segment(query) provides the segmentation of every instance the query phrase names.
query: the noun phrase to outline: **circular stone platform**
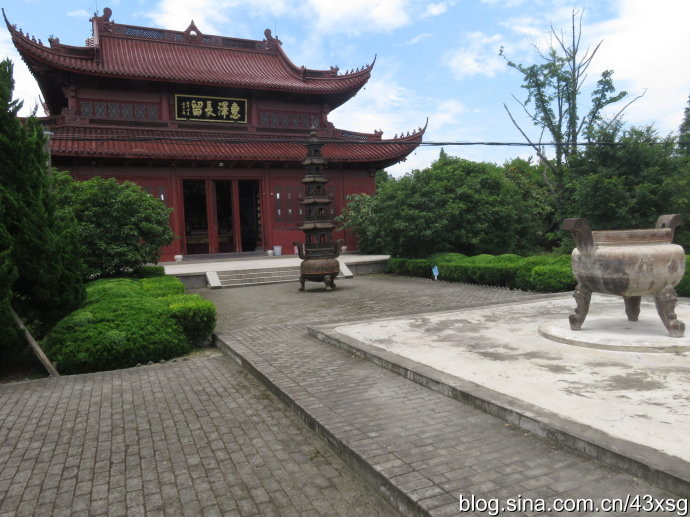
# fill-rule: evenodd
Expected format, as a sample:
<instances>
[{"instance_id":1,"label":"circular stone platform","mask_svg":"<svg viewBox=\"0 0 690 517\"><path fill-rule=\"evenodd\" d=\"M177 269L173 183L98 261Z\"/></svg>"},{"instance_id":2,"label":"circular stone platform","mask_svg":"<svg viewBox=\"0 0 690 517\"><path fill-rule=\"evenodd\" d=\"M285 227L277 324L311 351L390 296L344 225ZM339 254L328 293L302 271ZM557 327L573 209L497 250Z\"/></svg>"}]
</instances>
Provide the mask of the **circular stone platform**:
<instances>
[{"instance_id":1,"label":"circular stone platform","mask_svg":"<svg viewBox=\"0 0 690 517\"><path fill-rule=\"evenodd\" d=\"M604 350L649 353L679 353L690 352L690 339L686 330L686 337L678 338L671 337L654 310L652 314L642 315L637 322L627 321L621 300L620 315L616 316L606 315L588 315L581 330L575 331L570 329L569 322L567 317L542 323L538 330L540 335L548 339L562 343L571 345Z\"/></svg>"}]
</instances>

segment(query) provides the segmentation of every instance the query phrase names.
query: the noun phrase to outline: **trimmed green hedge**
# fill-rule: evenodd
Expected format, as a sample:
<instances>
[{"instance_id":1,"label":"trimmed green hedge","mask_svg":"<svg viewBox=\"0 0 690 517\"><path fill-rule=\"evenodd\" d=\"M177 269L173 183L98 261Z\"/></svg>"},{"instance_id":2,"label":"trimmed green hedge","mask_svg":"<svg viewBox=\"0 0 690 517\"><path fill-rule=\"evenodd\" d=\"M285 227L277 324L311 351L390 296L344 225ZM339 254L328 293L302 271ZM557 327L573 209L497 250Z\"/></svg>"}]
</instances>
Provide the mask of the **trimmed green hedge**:
<instances>
[{"instance_id":1,"label":"trimmed green hedge","mask_svg":"<svg viewBox=\"0 0 690 517\"><path fill-rule=\"evenodd\" d=\"M184 295L184 286L177 278L156 276L137 280L130 278L118 278L102 279L87 284L87 301L84 307L70 314L55 326L43 342L45 352L62 373L80 373L128 367L153 361L166 360L189 352L192 346L199 346L208 341L216 322L216 309L212 302L205 300L198 295Z\"/></svg>"},{"instance_id":2,"label":"trimmed green hedge","mask_svg":"<svg viewBox=\"0 0 690 517\"><path fill-rule=\"evenodd\" d=\"M216 310L214 304L210 301L201 299L197 300L191 298L170 304L168 308L171 316L175 319L182 328L189 343L195 347L204 345L211 335L216 323Z\"/></svg>"},{"instance_id":3,"label":"trimmed green hedge","mask_svg":"<svg viewBox=\"0 0 690 517\"><path fill-rule=\"evenodd\" d=\"M106 278L87 283L87 296L86 305L106 300L110 300L120 298L138 297L142 295L139 281L129 278Z\"/></svg>"},{"instance_id":4,"label":"trimmed green hedge","mask_svg":"<svg viewBox=\"0 0 690 517\"><path fill-rule=\"evenodd\" d=\"M461 253L447 252L441 252L433 255L428 258L429 261L435 264L451 262L454 262L458 260L463 259L467 257L466 255Z\"/></svg>"},{"instance_id":5,"label":"trimmed green hedge","mask_svg":"<svg viewBox=\"0 0 690 517\"><path fill-rule=\"evenodd\" d=\"M178 278L171 276L144 278L139 281L140 283L143 294L155 297L160 297L173 295L184 294L185 290L184 286Z\"/></svg>"},{"instance_id":6,"label":"trimmed green hedge","mask_svg":"<svg viewBox=\"0 0 690 517\"><path fill-rule=\"evenodd\" d=\"M496 256L485 254L470 257L456 253L438 253L427 259L389 258L388 271L393 273L418 277L431 277L431 270L434 265L439 266L439 276L441 280L497 286L543 292L566 291L574 288L575 281L570 271L570 255L522 257L514 254L505 254Z\"/></svg>"},{"instance_id":7,"label":"trimmed green hedge","mask_svg":"<svg viewBox=\"0 0 690 517\"><path fill-rule=\"evenodd\" d=\"M459 253L438 253L427 259L390 258L388 262L387 272L416 277L432 278L431 268L436 264L439 269L439 279L449 281L506 287L539 292L560 292L574 290L576 281L571 271L571 255L544 255L525 257L509 254L495 256L485 254L468 257ZM686 256L685 275L676 288L677 296L690 297L690 256Z\"/></svg>"},{"instance_id":8,"label":"trimmed green hedge","mask_svg":"<svg viewBox=\"0 0 690 517\"><path fill-rule=\"evenodd\" d=\"M534 291L543 292L560 292L574 290L576 285L576 281L569 266L549 265L538 265L533 268L530 275L530 283Z\"/></svg>"},{"instance_id":9,"label":"trimmed green hedge","mask_svg":"<svg viewBox=\"0 0 690 517\"><path fill-rule=\"evenodd\" d=\"M112 298L93 303L70 314L55 326L44 341L44 349L51 361L55 362L59 371L68 374L107 370L127 367L142 363L175 357L187 353L191 348L180 326L170 313L166 304L157 299L144 296L137 297Z\"/></svg>"}]
</instances>

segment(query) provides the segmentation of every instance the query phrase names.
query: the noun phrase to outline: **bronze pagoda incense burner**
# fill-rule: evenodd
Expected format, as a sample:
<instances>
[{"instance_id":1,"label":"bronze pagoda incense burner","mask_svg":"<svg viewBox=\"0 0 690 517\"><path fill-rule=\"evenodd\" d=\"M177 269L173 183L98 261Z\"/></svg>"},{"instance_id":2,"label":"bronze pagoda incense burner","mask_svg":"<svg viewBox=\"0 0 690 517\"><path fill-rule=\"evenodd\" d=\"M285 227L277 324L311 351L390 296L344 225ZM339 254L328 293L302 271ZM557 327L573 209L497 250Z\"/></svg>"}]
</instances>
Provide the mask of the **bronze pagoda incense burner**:
<instances>
[{"instance_id":1,"label":"bronze pagoda incense burner","mask_svg":"<svg viewBox=\"0 0 690 517\"><path fill-rule=\"evenodd\" d=\"M675 313L676 295L674 288L682 279L685 269L685 255L682 247L672 243L675 228L683 222L680 215L664 215L659 217L655 229L608 231L592 231L586 220L577 218L563 220L563 229L572 232L577 247L572 251L572 270L578 282L574 294L578 306L569 318L571 330L580 330L588 312L592 292L623 296L628 321L637 321L640 310L641 295L653 295L659 316L672 337L683 337L685 326L683 322L678 320Z\"/></svg>"},{"instance_id":2,"label":"bronze pagoda incense burner","mask_svg":"<svg viewBox=\"0 0 690 517\"><path fill-rule=\"evenodd\" d=\"M341 251L342 241L333 241L332 234L335 225L332 220L331 195L326 192L325 185L329 180L322 175L327 163L321 155L322 143L318 140L316 131L312 131L307 145L307 157L302 163L305 168L305 175L301 181L305 187L305 195L301 203L305 207L306 214L304 223L300 228L305 234L305 243L295 242L302 260L300 268L300 291L304 290L306 281L325 283L326 291L330 291L336 287L335 280L340 271L340 265L337 259Z\"/></svg>"}]
</instances>

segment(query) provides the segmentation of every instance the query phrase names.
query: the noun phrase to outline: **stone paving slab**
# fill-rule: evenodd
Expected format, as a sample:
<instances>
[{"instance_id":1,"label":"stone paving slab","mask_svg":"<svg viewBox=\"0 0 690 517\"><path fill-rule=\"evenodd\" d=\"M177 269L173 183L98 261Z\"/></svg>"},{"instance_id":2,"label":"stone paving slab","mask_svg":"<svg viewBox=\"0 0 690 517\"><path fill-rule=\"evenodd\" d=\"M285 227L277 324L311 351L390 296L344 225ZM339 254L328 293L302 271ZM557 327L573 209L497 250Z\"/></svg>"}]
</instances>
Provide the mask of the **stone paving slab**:
<instances>
[{"instance_id":1,"label":"stone paving slab","mask_svg":"<svg viewBox=\"0 0 690 517\"><path fill-rule=\"evenodd\" d=\"M0 385L0 516L45 515L148 515L229 515L258 516L283 515L386 516L396 514L317 437L255 379L228 358L219 354L213 357L113 371Z\"/></svg>"},{"instance_id":2,"label":"stone paving slab","mask_svg":"<svg viewBox=\"0 0 690 517\"><path fill-rule=\"evenodd\" d=\"M531 299L524 293L374 275L357 279L332 293L296 293L288 286L246 288L243 292L203 292L219 306L219 338L226 344L228 352L254 371L354 466L359 468L369 480L384 480L376 488L406 514L457 515L459 494L488 498L562 498L623 498L637 494L658 498L671 498L675 495L546 441L463 404L411 382L355 356L311 338L305 332L306 323L348 321L364 316L373 317L395 314L409 314L510 301Z\"/></svg>"}]
</instances>

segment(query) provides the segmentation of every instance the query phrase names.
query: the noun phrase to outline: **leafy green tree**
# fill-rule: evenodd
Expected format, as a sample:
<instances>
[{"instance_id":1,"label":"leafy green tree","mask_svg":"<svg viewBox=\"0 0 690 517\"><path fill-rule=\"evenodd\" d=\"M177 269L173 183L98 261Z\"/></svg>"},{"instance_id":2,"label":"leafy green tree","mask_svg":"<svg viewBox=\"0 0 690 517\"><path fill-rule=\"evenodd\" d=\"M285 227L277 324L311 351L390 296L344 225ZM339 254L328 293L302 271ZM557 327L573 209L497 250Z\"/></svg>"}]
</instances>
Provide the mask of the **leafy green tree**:
<instances>
[{"instance_id":1,"label":"leafy green tree","mask_svg":"<svg viewBox=\"0 0 690 517\"><path fill-rule=\"evenodd\" d=\"M399 179L391 179L381 184L375 196L360 195L352 197L340 220L344 226L356 232L362 252L382 252L405 257L424 257L436 252L451 250L470 254L524 252L535 247L535 228L540 225L535 219L535 200L531 199L507 178L502 168L490 163L479 163L452 157L441 151L439 159L428 168L415 171Z\"/></svg>"},{"instance_id":2,"label":"leafy green tree","mask_svg":"<svg viewBox=\"0 0 690 517\"><path fill-rule=\"evenodd\" d=\"M507 162L503 166L505 178L517 187L521 200L520 208L526 212L523 216L523 222L521 226L523 234L518 237L527 243L526 249L536 248L541 249L548 249L552 247L553 236L549 231L553 217L554 209L549 190L543 181L541 174L542 170L540 166L533 164L531 158L527 160L517 158Z\"/></svg>"},{"instance_id":3,"label":"leafy green tree","mask_svg":"<svg viewBox=\"0 0 690 517\"><path fill-rule=\"evenodd\" d=\"M592 132L593 139L603 142L615 142L617 145L603 145L589 146L571 160L569 169L568 208L569 216L586 217L595 229L652 228L658 216L667 213L679 213L684 215L686 221L690 221L690 171L687 160L676 153L676 141L673 136L661 137L651 126L624 128L620 121L600 127ZM685 245L689 245L687 229L681 227L676 241Z\"/></svg>"},{"instance_id":4,"label":"leafy green tree","mask_svg":"<svg viewBox=\"0 0 690 517\"><path fill-rule=\"evenodd\" d=\"M393 177L384 170L378 170L375 174L375 183L377 187L377 188L382 184L388 181Z\"/></svg>"},{"instance_id":5,"label":"leafy green tree","mask_svg":"<svg viewBox=\"0 0 690 517\"><path fill-rule=\"evenodd\" d=\"M43 129L33 115L23 122L16 117L22 103L12 99L14 84L12 76L13 67L10 60L0 61L0 196L3 208L2 227L0 234L0 269L10 275L1 282L7 284L13 270L17 276L11 283L12 296L11 304L39 338L65 315L80 306L85 297L82 266L74 222L59 211L54 188L54 177L48 166Z\"/></svg>"},{"instance_id":6,"label":"leafy green tree","mask_svg":"<svg viewBox=\"0 0 690 517\"><path fill-rule=\"evenodd\" d=\"M684 115L683 120L679 128L678 141L678 145L681 153L687 157L690 157L690 96L689 96L687 105L684 111Z\"/></svg>"},{"instance_id":7,"label":"leafy green tree","mask_svg":"<svg viewBox=\"0 0 690 517\"><path fill-rule=\"evenodd\" d=\"M137 267L150 262L157 262L162 247L169 245L174 237L169 225L170 209L132 182L118 182L114 179L93 178L87 181L74 181L64 172L60 177L58 191L62 204L77 220L79 237L85 248L84 259L87 277L112 276L128 272Z\"/></svg>"},{"instance_id":8,"label":"leafy green tree","mask_svg":"<svg viewBox=\"0 0 690 517\"><path fill-rule=\"evenodd\" d=\"M567 36L551 27L552 44L544 51L536 47L542 63L527 65L516 63L506 58L508 66L516 70L522 75L523 87L527 92L526 100L518 102L531 121L540 131L539 139L529 137L515 120L508 107L504 106L514 124L533 148L544 165L543 177L551 192L556 210L555 217L560 219L566 183L566 169L570 159L578 155L578 141L583 136L589 138L593 129L602 121L603 109L624 99L629 94L624 91L616 92L612 79L613 71L607 70L603 71L591 95L589 105L581 100L583 85L589 68L602 42L598 43L593 50L581 51L581 28L582 12L573 11L570 32ZM545 133L555 145L553 156L549 156L541 144ZM614 122L626 107L637 99L633 99L615 115ZM504 55L502 47L499 54Z\"/></svg>"}]
</instances>

